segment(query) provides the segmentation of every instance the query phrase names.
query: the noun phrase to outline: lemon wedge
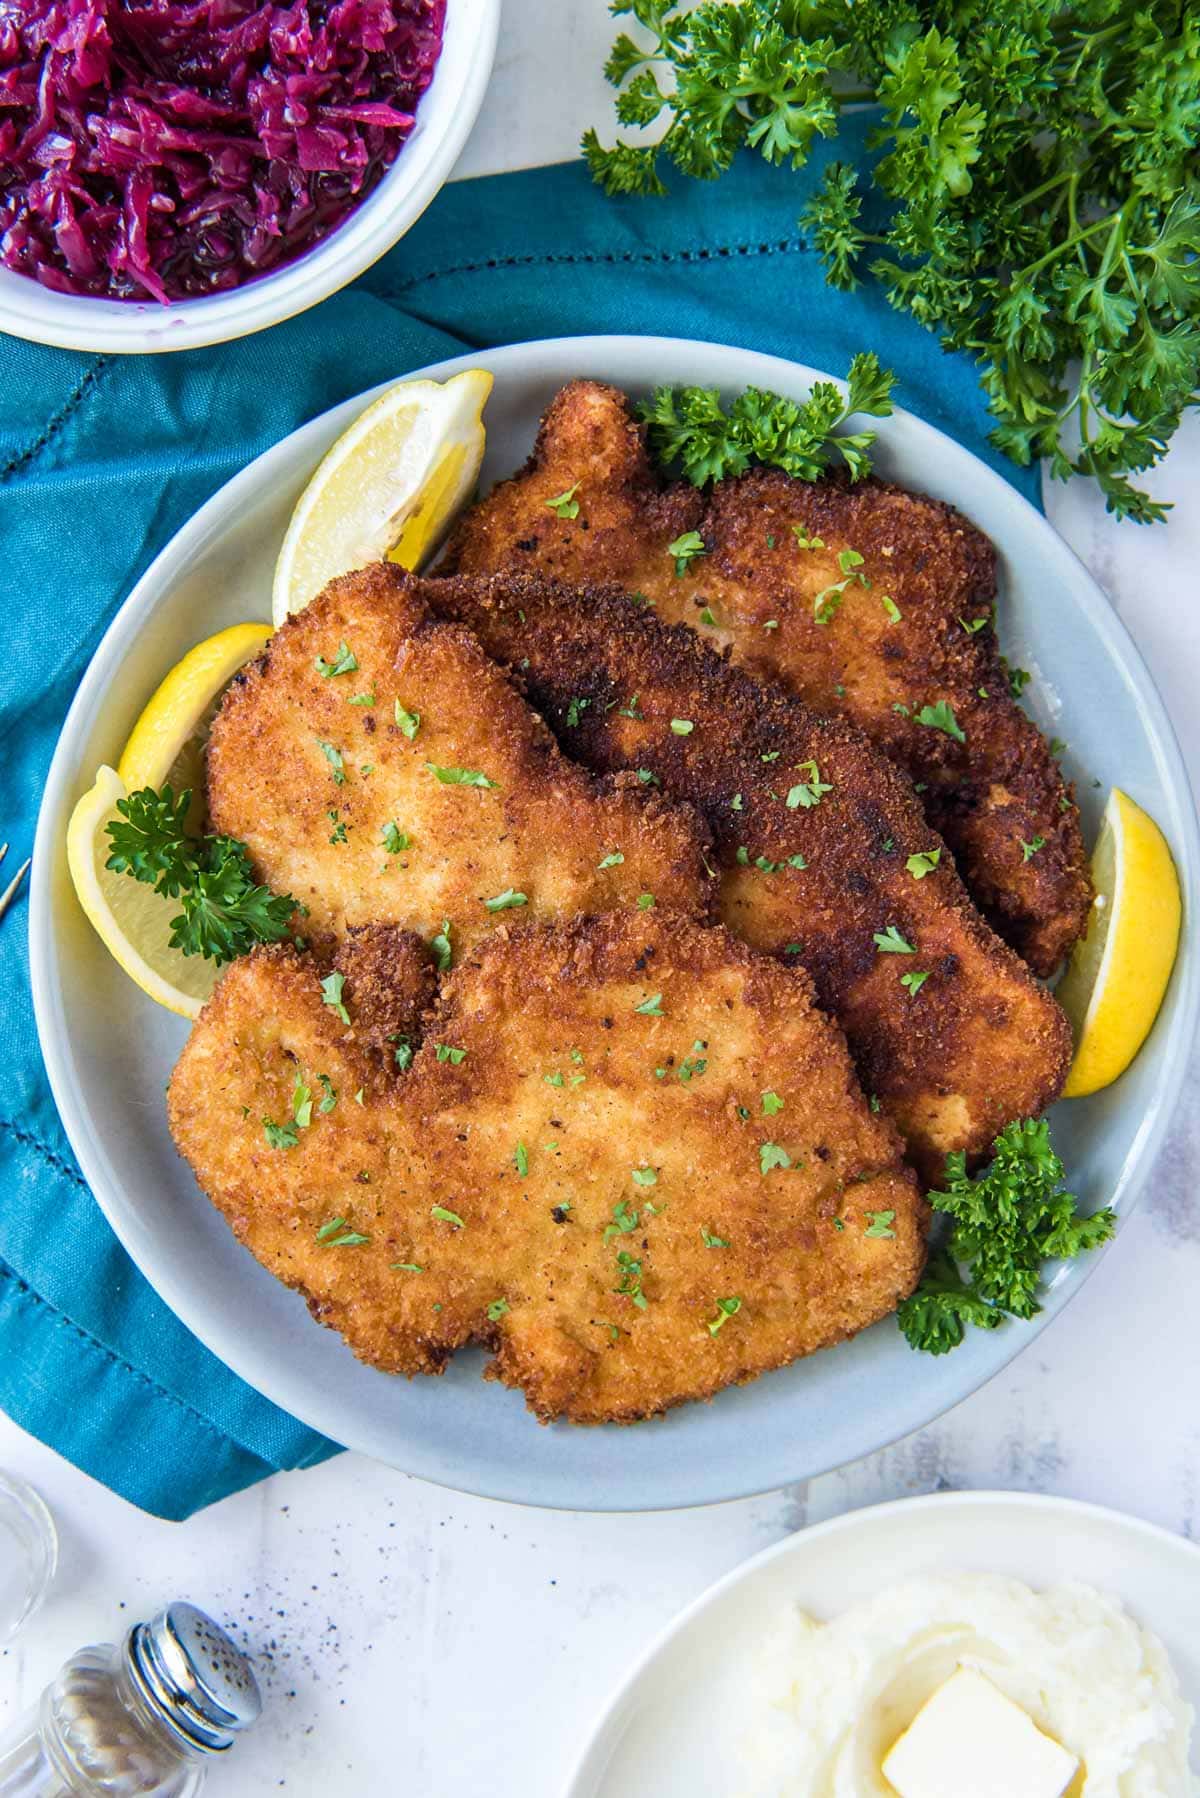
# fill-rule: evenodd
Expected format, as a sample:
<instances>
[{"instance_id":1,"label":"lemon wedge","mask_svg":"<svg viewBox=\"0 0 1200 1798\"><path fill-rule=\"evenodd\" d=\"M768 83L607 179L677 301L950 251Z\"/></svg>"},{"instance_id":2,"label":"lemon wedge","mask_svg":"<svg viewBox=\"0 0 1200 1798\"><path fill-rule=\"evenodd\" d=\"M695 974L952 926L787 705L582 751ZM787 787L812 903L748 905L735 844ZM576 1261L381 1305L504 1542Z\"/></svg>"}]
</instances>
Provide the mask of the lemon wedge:
<instances>
[{"instance_id":1,"label":"lemon wedge","mask_svg":"<svg viewBox=\"0 0 1200 1798\"><path fill-rule=\"evenodd\" d=\"M258 654L272 633L267 625L250 623L230 627L194 647L165 677L142 712L115 769L102 765L92 788L78 801L67 829L68 866L81 906L113 957L148 996L176 1013L195 1018L216 984L222 969L198 955L186 956L170 945L171 921L180 908L148 885L104 866L111 849L106 826L119 816L116 803L133 791L170 784L177 795L190 788L194 796L186 825L198 833L203 823L203 759L209 728L227 684L244 664Z\"/></svg>"},{"instance_id":2,"label":"lemon wedge","mask_svg":"<svg viewBox=\"0 0 1200 1798\"><path fill-rule=\"evenodd\" d=\"M191 830L199 830L203 812L204 752L211 723L228 684L235 674L264 647L272 632L266 624L248 623L227 628L194 647L165 677L138 718L116 768L127 792L170 784L176 795L189 788L195 796L187 824Z\"/></svg>"},{"instance_id":3,"label":"lemon wedge","mask_svg":"<svg viewBox=\"0 0 1200 1798\"><path fill-rule=\"evenodd\" d=\"M170 921L179 908L156 893L152 887L104 867L110 848L106 825L118 816L116 805L128 792L117 771L102 765L94 785L77 803L67 829L68 867L83 910L116 961L148 996L175 1013L195 1019L215 986L221 971L214 963L197 956L186 956L170 946Z\"/></svg>"},{"instance_id":4,"label":"lemon wedge","mask_svg":"<svg viewBox=\"0 0 1200 1798\"><path fill-rule=\"evenodd\" d=\"M417 569L436 548L453 517L474 490L486 439L481 415L494 379L486 370L468 370L444 383L421 379L396 384L368 407L330 448L297 502L280 552L274 576L272 614L276 626L305 606L333 577L389 556L408 568Z\"/></svg>"},{"instance_id":5,"label":"lemon wedge","mask_svg":"<svg viewBox=\"0 0 1200 1798\"><path fill-rule=\"evenodd\" d=\"M1064 1097L1086 1096L1112 1083L1133 1061L1150 1031L1162 1001L1176 957L1182 910L1179 882L1168 845L1156 822L1121 790L1111 790L1090 866L1096 896L1087 932L1077 944L1056 995L1071 1021L1077 1050L1064 1087Z\"/></svg>"}]
</instances>

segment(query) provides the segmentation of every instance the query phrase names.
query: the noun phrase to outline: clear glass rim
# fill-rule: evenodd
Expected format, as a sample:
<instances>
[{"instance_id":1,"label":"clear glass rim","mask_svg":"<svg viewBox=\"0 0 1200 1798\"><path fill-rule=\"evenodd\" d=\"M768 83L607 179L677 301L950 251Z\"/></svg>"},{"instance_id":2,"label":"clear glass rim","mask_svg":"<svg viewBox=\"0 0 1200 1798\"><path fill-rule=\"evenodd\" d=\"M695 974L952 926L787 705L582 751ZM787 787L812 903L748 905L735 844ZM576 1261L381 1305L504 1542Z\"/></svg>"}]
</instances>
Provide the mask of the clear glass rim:
<instances>
[{"instance_id":1,"label":"clear glass rim","mask_svg":"<svg viewBox=\"0 0 1200 1798\"><path fill-rule=\"evenodd\" d=\"M7 1614L0 1608L0 1644L11 1640L40 1606L56 1571L58 1559L58 1534L52 1515L40 1495L23 1479L0 1469L0 1525L7 1524L24 1553L26 1581L24 1595L13 1612Z\"/></svg>"}]
</instances>

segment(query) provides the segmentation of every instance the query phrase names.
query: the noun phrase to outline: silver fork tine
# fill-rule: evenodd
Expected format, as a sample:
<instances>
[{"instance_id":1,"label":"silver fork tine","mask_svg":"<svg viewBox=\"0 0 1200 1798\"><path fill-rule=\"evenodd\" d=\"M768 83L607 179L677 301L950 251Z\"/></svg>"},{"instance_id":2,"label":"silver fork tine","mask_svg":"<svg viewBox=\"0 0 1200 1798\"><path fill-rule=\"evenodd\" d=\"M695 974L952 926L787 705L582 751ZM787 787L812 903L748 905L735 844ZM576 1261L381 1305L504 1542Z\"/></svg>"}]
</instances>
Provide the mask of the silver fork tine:
<instances>
[{"instance_id":1,"label":"silver fork tine","mask_svg":"<svg viewBox=\"0 0 1200 1798\"><path fill-rule=\"evenodd\" d=\"M1 921L16 895L21 883L31 864L31 857L21 866L0 897L0 919ZM3 849L8 850L6 844Z\"/></svg>"},{"instance_id":2,"label":"silver fork tine","mask_svg":"<svg viewBox=\"0 0 1200 1798\"><path fill-rule=\"evenodd\" d=\"M4 842L0 847L0 862L2 862L8 850L9 846L8 842Z\"/></svg>"}]
</instances>

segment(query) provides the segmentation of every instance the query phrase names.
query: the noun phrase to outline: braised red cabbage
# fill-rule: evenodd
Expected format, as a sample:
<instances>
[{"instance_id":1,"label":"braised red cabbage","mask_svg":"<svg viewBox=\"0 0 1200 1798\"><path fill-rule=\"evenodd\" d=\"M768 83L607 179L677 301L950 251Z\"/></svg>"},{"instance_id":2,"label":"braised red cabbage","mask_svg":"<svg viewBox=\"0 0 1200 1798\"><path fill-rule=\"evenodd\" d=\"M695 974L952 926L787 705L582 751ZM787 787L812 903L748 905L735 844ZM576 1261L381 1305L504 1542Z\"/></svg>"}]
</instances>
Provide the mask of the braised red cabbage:
<instances>
[{"instance_id":1,"label":"braised red cabbage","mask_svg":"<svg viewBox=\"0 0 1200 1798\"><path fill-rule=\"evenodd\" d=\"M292 4L256 4L251 0L0 0L0 262L54 289L73 294L166 301L229 290L292 259L329 234L377 183L408 137L441 48L446 0L297 0Z\"/></svg>"}]
</instances>

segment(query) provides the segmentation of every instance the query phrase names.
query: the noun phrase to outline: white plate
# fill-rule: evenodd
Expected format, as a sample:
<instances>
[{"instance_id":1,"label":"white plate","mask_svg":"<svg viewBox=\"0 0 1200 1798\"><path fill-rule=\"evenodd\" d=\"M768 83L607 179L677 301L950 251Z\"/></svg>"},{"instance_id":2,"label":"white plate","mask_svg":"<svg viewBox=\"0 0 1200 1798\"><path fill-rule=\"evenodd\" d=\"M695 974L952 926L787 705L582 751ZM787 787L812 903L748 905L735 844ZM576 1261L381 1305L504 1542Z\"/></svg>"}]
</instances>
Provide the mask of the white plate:
<instances>
[{"instance_id":1,"label":"white plate","mask_svg":"<svg viewBox=\"0 0 1200 1798\"><path fill-rule=\"evenodd\" d=\"M47 782L35 848L30 912L33 992L43 1053L64 1124L88 1182L132 1257L168 1304L210 1349L275 1402L342 1443L429 1479L489 1496L582 1509L639 1509L710 1502L774 1487L851 1461L923 1425L982 1384L1034 1338L1084 1280L1096 1256L1060 1271L1039 1321L980 1333L940 1360L911 1352L890 1319L850 1343L634 1430L538 1426L518 1393L479 1380L480 1356L461 1354L442 1378L403 1382L362 1366L238 1245L173 1151L161 1095L187 1027L143 998L107 955L76 904L65 865L65 822L100 761L115 762L140 709L166 669L197 640L236 620L269 617L272 566L295 499L325 450L372 395L368 392L313 421L253 462L197 512L145 574L103 638L69 713ZM1190 913L1200 855L1184 767L1162 706L1134 646L1091 577L1035 509L960 446L903 412L881 424L878 460L882 472L955 502L997 542L1004 576L1000 629L1008 655L1035 673L1029 696L1040 721L1072 743L1067 765L1080 781L1086 823L1094 827L1106 786L1117 781L1158 819L1175 851ZM540 414L561 383L577 375L605 378L642 393L661 380L740 388L750 382L803 398L818 371L759 354L682 340L612 337L554 340L475 354L420 372L441 378L475 365L494 371L483 485L514 470L527 455ZM1186 933L1171 990L1147 1048L1121 1083L1096 1097L1057 1108L1053 1128L1073 1181L1087 1204L1132 1205L1178 1096L1198 1001L1196 956Z\"/></svg>"},{"instance_id":2,"label":"white plate","mask_svg":"<svg viewBox=\"0 0 1200 1798\"><path fill-rule=\"evenodd\" d=\"M1178 1536L1113 1511L1067 1500L1019 1493L962 1492L902 1501L858 1511L800 1532L752 1559L709 1589L674 1622L626 1676L598 1723L564 1796L572 1798L696 1798L698 1794L739 1794L753 1789L746 1756L748 1726L771 1698L753 1678L765 1639L791 1608L799 1606L824 1621L901 1579L937 1573L992 1573L1018 1579L1040 1590L1063 1581L1083 1581L1118 1596L1135 1618L1164 1641L1188 1701L1200 1711L1200 1646L1194 1621L1200 1613L1200 1549Z\"/></svg>"}]
</instances>

